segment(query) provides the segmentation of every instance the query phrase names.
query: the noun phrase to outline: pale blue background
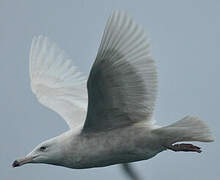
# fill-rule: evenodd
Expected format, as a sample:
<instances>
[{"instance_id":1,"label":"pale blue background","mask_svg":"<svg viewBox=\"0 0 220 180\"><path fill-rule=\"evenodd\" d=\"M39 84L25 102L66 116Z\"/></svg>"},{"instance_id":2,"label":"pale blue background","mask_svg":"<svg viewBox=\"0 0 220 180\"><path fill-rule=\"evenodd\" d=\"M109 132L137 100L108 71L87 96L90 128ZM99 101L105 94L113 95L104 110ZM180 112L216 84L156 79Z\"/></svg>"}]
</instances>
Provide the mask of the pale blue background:
<instances>
[{"instance_id":1,"label":"pale blue background","mask_svg":"<svg viewBox=\"0 0 220 180\"><path fill-rule=\"evenodd\" d=\"M202 154L190 153L176 153L168 151L162 153L150 160L135 163L136 168L142 177L149 180L174 179L183 180L187 179L216 180L220 177L219 165L220 157L219 153L220 149L219 139L220 135L220 112L219 108L220 96L220 17L220 1L216 0L186 0L182 1L174 0L145 0L141 1L115 0L86 0L82 1L53 0L49 1L43 0L0 0L0 112L1 118L0 123L0 180L18 179L27 180L44 180L48 179L59 180L67 180L74 179L79 180L126 179L121 170L116 166L84 170L76 170L46 165L28 165L15 169L11 168L11 164L14 159L22 156L31 151L33 147L42 141L57 135L67 130L67 125L58 115L40 105L31 91L28 68L28 57L32 36L41 34L47 35L64 49L72 58L77 66L87 75L94 59L98 48L107 18L115 8L128 11L134 18L141 25L147 30L153 45L153 54L157 62L159 77L159 96L157 101L155 117L162 126L178 120L187 114L198 115L208 123L216 138L216 142L208 144L202 143L195 143L202 146L203 150Z\"/></svg>"}]
</instances>

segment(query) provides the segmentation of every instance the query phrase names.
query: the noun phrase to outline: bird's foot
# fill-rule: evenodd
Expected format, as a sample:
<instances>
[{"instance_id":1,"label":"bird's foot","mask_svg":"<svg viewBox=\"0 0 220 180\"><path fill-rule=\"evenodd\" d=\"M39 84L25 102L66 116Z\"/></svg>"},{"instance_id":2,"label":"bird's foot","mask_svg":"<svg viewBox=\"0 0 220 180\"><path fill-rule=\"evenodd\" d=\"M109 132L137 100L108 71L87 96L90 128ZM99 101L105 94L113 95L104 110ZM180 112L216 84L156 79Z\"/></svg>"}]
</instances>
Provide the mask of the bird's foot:
<instances>
[{"instance_id":1,"label":"bird's foot","mask_svg":"<svg viewBox=\"0 0 220 180\"><path fill-rule=\"evenodd\" d=\"M200 153L202 152L200 147L195 146L191 144L173 144L175 145L166 146L167 148L176 152L179 151L192 152L196 152Z\"/></svg>"}]
</instances>

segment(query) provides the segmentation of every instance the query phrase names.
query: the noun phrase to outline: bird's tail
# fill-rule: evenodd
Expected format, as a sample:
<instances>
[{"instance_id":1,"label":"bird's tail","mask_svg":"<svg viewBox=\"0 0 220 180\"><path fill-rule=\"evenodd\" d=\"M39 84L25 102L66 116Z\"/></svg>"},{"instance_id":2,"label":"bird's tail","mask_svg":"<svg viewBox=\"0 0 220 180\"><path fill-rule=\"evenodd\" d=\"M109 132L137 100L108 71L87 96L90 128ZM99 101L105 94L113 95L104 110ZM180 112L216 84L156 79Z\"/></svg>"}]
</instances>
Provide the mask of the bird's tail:
<instances>
[{"instance_id":1,"label":"bird's tail","mask_svg":"<svg viewBox=\"0 0 220 180\"><path fill-rule=\"evenodd\" d=\"M182 119L168 126L167 126L153 130L154 133L160 136L165 143L173 144L174 143L184 141L195 141L206 142L210 142L214 141L214 138L213 138L210 130L206 124L198 117L191 116L187 116Z\"/></svg>"}]
</instances>

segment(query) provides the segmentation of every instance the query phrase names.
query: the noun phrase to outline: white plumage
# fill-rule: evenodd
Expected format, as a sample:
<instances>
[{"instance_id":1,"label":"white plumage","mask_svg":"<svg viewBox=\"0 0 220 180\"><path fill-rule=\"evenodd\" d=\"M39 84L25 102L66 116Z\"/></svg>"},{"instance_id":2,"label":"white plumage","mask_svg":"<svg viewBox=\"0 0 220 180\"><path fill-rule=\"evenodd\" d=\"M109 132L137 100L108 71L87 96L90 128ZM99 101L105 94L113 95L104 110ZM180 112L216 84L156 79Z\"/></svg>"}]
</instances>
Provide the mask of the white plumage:
<instances>
[{"instance_id":1,"label":"white plumage","mask_svg":"<svg viewBox=\"0 0 220 180\"><path fill-rule=\"evenodd\" d=\"M96 59L92 67L88 80L86 89L86 79L73 64L66 54L46 37L41 36L33 38L30 54L30 68L31 88L41 103L56 112L65 119L71 130L64 133L59 136L41 143L30 153L24 158L17 160L13 163L14 167L22 165L26 163L44 163L51 164L73 168L83 168L100 167L115 164L132 162L151 158L160 152L169 149L175 151L184 151L201 152L200 148L191 144L173 144L182 141L196 141L209 142L213 141L210 130L206 124L197 117L187 116L181 120L175 123L165 127L160 127L153 124L153 114L157 91L157 76L155 62L151 54L150 44L144 31L141 27L134 22L130 16L125 13L116 10L109 19L106 26ZM138 178L126 163L124 168L134 180Z\"/></svg>"},{"instance_id":2,"label":"white plumage","mask_svg":"<svg viewBox=\"0 0 220 180\"><path fill-rule=\"evenodd\" d=\"M80 72L73 64L71 59L54 43L52 43L47 37L39 36L33 38L30 53L30 71L31 87L33 92L37 97L40 103L53 110L63 117L71 128L78 126L84 123L85 118L86 114L87 102L87 98L86 79Z\"/></svg>"}]
</instances>

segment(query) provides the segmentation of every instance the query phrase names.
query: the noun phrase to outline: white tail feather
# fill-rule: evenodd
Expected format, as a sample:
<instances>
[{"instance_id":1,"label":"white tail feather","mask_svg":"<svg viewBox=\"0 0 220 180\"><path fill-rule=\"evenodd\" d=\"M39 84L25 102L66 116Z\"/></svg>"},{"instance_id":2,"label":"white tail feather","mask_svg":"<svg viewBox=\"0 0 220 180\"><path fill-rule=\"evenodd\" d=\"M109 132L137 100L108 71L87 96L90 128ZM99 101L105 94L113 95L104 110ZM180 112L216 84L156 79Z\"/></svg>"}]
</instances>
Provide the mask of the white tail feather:
<instances>
[{"instance_id":1,"label":"white tail feather","mask_svg":"<svg viewBox=\"0 0 220 180\"><path fill-rule=\"evenodd\" d=\"M153 130L153 132L163 138L161 140L167 143L171 144L182 141L195 141L206 142L210 142L214 141L214 137L213 139L211 132L208 127L199 117L191 116L187 116L182 119L168 126L167 126Z\"/></svg>"}]
</instances>

